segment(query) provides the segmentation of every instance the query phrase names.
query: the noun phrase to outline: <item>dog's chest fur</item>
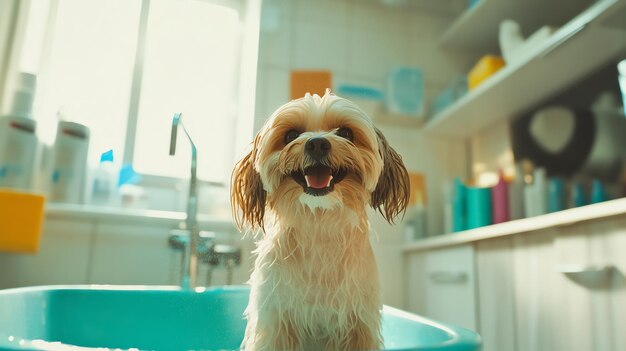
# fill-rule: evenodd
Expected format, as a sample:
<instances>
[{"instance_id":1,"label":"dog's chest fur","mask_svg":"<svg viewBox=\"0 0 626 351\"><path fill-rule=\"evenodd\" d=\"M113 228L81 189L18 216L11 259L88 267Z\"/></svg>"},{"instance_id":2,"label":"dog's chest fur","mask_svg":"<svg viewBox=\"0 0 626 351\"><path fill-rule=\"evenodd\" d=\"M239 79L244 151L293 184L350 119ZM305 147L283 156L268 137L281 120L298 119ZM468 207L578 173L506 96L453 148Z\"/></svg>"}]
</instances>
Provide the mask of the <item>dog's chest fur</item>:
<instances>
[{"instance_id":1,"label":"dog's chest fur","mask_svg":"<svg viewBox=\"0 0 626 351\"><path fill-rule=\"evenodd\" d=\"M253 292L260 314L277 314L285 317L299 329L299 333L307 336L307 344L311 346L320 343L327 337L333 337L350 329L355 319L375 319L380 316L370 314L379 309L379 289L375 259L369 243L366 220L359 227L347 226L343 228L327 226L322 222L312 223L306 228L285 228L268 235L259 242L255 267L251 281Z\"/></svg>"}]
</instances>

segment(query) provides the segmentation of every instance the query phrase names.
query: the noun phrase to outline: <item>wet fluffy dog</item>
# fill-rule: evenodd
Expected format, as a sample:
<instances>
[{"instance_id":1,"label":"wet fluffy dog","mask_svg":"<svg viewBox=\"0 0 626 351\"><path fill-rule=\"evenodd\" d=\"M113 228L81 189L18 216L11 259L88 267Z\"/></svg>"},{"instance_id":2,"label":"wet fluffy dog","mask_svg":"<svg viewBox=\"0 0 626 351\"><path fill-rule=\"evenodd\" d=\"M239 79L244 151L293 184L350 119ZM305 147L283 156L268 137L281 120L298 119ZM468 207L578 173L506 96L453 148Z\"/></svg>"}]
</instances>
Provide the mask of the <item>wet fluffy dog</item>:
<instances>
[{"instance_id":1,"label":"wet fluffy dog","mask_svg":"<svg viewBox=\"0 0 626 351\"><path fill-rule=\"evenodd\" d=\"M246 351L265 350L357 350L378 349L382 347L379 283L375 260L369 240L369 224L366 213L368 204L378 209L389 223L406 208L409 195L408 175L400 157L388 144L385 138L364 112L351 102L327 92L323 97L308 94L281 107L271 116L254 140L251 152L238 163L233 173L231 188L231 200L238 227L262 228L264 232L257 245L255 267L250 279L251 289L250 301L245 313L248 320L243 346Z\"/></svg>"}]
</instances>

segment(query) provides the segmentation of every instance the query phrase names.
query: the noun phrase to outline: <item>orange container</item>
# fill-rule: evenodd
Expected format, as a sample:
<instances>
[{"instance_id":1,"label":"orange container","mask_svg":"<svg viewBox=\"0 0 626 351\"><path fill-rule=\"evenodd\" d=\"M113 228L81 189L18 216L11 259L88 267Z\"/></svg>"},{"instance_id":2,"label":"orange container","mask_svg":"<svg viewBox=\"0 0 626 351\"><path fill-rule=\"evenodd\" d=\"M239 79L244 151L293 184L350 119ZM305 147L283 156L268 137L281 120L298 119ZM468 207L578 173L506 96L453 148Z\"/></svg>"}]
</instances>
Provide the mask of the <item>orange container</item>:
<instances>
[{"instance_id":1,"label":"orange container","mask_svg":"<svg viewBox=\"0 0 626 351\"><path fill-rule=\"evenodd\" d=\"M315 94L322 96L325 94L326 89L332 89L332 73L329 71L296 71L291 71L290 82L290 99L296 99L304 97L306 93Z\"/></svg>"},{"instance_id":2,"label":"orange container","mask_svg":"<svg viewBox=\"0 0 626 351\"><path fill-rule=\"evenodd\" d=\"M475 88L485 80L506 65L502 57L490 55L486 55L481 58L477 63L470 71L468 75L468 88L471 90Z\"/></svg>"},{"instance_id":3,"label":"orange container","mask_svg":"<svg viewBox=\"0 0 626 351\"><path fill-rule=\"evenodd\" d=\"M0 252L35 253L39 250L39 246L44 215L44 209L45 197L41 195L20 192L4 188L0 188Z\"/></svg>"}]
</instances>

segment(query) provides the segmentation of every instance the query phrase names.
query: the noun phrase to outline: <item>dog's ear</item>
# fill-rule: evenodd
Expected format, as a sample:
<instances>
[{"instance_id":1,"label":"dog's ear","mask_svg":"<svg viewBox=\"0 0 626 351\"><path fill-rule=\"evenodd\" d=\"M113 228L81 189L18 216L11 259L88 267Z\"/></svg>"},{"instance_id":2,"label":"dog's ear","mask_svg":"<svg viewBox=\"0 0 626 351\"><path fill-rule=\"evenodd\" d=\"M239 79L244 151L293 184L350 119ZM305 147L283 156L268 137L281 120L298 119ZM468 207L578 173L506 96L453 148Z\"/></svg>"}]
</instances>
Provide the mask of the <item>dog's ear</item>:
<instances>
[{"instance_id":1,"label":"dog's ear","mask_svg":"<svg viewBox=\"0 0 626 351\"><path fill-rule=\"evenodd\" d=\"M409 201L410 195L410 186L408 173L402 161L401 157L394 149L390 147L385 137L379 129L375 128L379 143L379 148L383 161L383 169L374 192L371 195L371 206L379 211L389 223L393 223L395 217L405 211Z\"/></svg>"},{"instance_id":2,"label":"dog's ear","mask_svg":"<svg viewBox=\"0 0 626 351\"><path fill-rule=\"evenodd\" d=\"M241 230L248 224L253 228L259 228L264 229L264 218L266 199L266 193L263 187L260 175L254 168L258 139L258 135L253 144L252 150L241 160L236 164L231 177L231 184L230 195L232 211L238 229Z\"/></svg>"}]
</instances>

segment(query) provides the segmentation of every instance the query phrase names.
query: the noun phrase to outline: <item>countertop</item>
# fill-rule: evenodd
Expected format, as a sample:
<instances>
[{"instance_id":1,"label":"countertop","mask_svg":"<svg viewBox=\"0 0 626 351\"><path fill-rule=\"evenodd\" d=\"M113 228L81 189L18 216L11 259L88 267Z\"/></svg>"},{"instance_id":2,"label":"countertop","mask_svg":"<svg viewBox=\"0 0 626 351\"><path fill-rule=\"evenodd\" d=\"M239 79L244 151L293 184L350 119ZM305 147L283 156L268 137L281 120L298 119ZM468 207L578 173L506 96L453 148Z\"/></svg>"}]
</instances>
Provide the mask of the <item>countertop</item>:
<instances>
[{"instance_id":1,"label":"countertop","mask_svg":"<svg viewBox=\"0 0 626 351\"><path fill-rule=\"evenodd\" d=\"M45 212L46 218L61 218L91 220L105 220L121 222L156 223L173 226L185 220L186 216L185 212L165 211L116 207L107 207L87 205L52 203L46 203L45 208ZM199 214L198 219L199 226L202 228L211 228L217 230L236 230L232 218L224 216L214 216Z\"/></svg>"},{"instance_id":2,"label":"countertop","mask_svg":"<svg viewBox=\"0 0 626 351\"><path fill-rule=\"evenodd\" d=\"M573 225L578 223L608 218L618 216L626 216L626 198L623 198L565 210L533 217L516 220L460 232L441 235L419 240L409 243L403 248L403 253L408 254L414 252L434 249L500 237L525 233L550 228Z\"/></svg>"}]
</instances>

